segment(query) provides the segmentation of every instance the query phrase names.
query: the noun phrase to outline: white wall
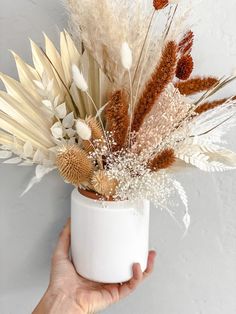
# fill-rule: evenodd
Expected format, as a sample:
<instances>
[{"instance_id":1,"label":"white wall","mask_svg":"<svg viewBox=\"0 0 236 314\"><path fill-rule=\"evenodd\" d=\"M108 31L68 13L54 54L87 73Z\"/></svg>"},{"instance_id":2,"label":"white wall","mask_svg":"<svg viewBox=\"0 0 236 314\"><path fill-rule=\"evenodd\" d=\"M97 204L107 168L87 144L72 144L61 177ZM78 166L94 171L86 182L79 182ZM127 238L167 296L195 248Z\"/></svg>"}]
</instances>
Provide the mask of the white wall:
<instances>
[{"instance_id":1,"label":"white wall","mask_svg":"<svg viewBox=\"0 0 236 314\"><path fill-rule=\"evenodd\" d=\"M151 224L151 246L157 248L158 254L155 272L151 278L130 297L109 309L105 313L119 314L236 314L236 306L236 172L210 175L194 171L182 176L182 181L189 195L192 215L192 224L188 237L182 240L180 230L166 214L153 209ZM71 188L65 185L56 174L49 175L42 183L34 188L23 198L18 197L33 174L33 169L0 165L0 314L25 314L31 312L47 285L51 253L56 241L59 231L69 215L69 196ZM57 40L58 28L62 29L66 22L65 14L59 0L20 0L16 1L0 0L0 70L15 76L14 63L7 49L11 48L29 61L30 57L28 41L28 36L42 45L41 31L47 32L53 40ZM236 22L235 18L236 0L204 0L195 12L191 22L195 23L196 41L194 54L198 69L197 73L222 75L229 74L232 68L236 68ZM236 149L235 129L230 138L232 148ZM235 86L231 86L225 93L235 93Z\"/></svg>"}]
</instances>

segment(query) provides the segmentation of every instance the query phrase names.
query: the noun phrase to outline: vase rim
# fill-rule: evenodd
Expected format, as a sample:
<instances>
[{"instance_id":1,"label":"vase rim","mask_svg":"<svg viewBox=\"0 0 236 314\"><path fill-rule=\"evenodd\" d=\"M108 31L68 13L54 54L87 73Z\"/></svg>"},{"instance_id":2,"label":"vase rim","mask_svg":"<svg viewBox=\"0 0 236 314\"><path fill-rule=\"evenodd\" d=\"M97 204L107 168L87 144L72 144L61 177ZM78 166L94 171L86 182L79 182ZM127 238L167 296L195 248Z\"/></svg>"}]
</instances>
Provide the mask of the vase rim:
<instances>
[{"instance_id":1,"label":"vase rim","mask_svg":"<svg viewBox=\"0 0 236 314\"><path fill-rule=\"evenodd\" d=\"M81 201L91 205L91 206L95 205L94 209L97 207L98 210L102 209L105 210L126 210L131 208L134 206L136 207L141 205L142 208L145 202L151 203L147 200L143 200L135 201L128 200L114 201L94 199L87 197L80 192L78 188L75 188L73 192L72 193L72 198L78 201Z\"/></svg>"}]
</instances>

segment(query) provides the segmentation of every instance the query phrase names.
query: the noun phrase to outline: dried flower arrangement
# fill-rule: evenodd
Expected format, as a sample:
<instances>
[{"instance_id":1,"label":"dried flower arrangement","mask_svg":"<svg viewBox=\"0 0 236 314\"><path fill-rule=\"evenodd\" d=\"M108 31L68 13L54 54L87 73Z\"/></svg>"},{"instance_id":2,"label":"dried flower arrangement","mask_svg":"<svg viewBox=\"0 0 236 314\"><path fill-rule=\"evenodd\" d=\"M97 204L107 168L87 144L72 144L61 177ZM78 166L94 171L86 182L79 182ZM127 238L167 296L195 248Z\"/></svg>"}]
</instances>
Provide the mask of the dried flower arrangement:
<instances>
[{"instance_id":1,"label":"dried flower arrangement","mask_svg":"<svg viewBox=\"0 0 236 314\"><path fill-rule=\"evenodd\" d=\"M169 209L169 199L176 191L185 205L184 224L187 229L190 223L187 196L181 184L174 178L175 170L188 164L205 171L222 171L236 168L236 154L218 145L225 142L221 137L236 124L236 104L235 97L210 101L208 99L236 77L231 77L220 79L213 77L191 77L194 65L191 53L194 40L194 33L187 29L185 23L185 13L177 15L181 5L175 0L133 1L104 0L96 1L86 0L82 1L67 0L67 8L70 19L70 30L72 37L65 31L60 34L60 54L46 35L44 51L31 41L31 45L34 67L30 66L14 53L19 78L19 82L1 73L0 76L7 90L0 92L0 158L5 159L4 163L23 165L36 165L36 175L31 181L25 192L52 170L57 169L66 182L99 194L102 199L125 200L149 199L157 206L166 210L175 220L175 213ZM161 14L167 19L161 32L154 31Z\"/></svg>"}]
</instances>

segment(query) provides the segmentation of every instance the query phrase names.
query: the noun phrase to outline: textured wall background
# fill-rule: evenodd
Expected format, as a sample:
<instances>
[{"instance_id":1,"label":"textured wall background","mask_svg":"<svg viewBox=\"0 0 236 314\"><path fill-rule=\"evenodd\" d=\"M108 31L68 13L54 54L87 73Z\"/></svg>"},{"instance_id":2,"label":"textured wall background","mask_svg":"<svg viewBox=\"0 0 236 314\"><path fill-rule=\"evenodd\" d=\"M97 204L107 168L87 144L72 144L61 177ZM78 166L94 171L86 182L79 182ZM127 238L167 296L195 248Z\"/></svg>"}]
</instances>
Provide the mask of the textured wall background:
<instances>
[{"instance_id":1,"label":"textured wall background","mask_svg":"<svg viewBox=\"0 0 236 314\"><path fill-rule=\"evenodd\" d=\"M187 239L181 239L182 233L167 215L156 210L152 210L151 233L151 246L157 248L158 254L155 272L152 277L130 297L109 309L106 313L121 314L236 314L236 308L236 188L236 172L210 175L195 171L181 176L190 198L190 206L192 214L192 225ZM47 286L51 253L60 230L69 215L69 201L70 187L64 185L56 174L49 175L42 183L31 190L24 198L20 199L19 195L33 174L33 169L0 165L0 314L29 314ZM58 0L22 0L18 1L0 0L0 70L15 76L15 69L13 60L7 48L14 50L29 61L30 57L28 36L40 44L43 43L41 31L45 31L51 38L57 41L58 28L62 29L66 22L64 11ZM191 21L197 34L194 54L198 69L197 73L218 75L229 74L236 65L236 46L235 21L236 4L235 0L204 0L195 11ZM236 150L235 129L230 138L231 146ZM231 86L224 94L235 91L235 86Z\"/></svg>"}]
</instances>

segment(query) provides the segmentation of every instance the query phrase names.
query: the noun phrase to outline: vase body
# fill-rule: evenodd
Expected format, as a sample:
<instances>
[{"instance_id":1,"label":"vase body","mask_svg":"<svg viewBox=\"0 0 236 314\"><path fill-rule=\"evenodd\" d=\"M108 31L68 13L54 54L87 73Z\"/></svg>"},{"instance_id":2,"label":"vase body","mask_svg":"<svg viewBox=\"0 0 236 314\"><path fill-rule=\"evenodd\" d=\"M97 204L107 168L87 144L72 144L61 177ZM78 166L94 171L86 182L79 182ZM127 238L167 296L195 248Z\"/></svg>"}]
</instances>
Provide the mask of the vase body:
<instances>
[{"instance_id":1,"label":"vase body","mask_svg":"<svg viewBox=\"0 0 236 314\"><path fill-rule=\"evenodd\" d=\"M146 269L147 263L149 243L149 226L150 204L147 200L131 202L129 201L104 201L94 200L81 195L77 189L72 192L71 203L71 241L72 257L74 265L78 273L85 278L94 281L104 283L119 283L127 281L132 278L132 265L135 263L140 263L143 272Z\"/></svg>"}]
</instances>

